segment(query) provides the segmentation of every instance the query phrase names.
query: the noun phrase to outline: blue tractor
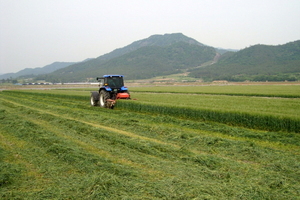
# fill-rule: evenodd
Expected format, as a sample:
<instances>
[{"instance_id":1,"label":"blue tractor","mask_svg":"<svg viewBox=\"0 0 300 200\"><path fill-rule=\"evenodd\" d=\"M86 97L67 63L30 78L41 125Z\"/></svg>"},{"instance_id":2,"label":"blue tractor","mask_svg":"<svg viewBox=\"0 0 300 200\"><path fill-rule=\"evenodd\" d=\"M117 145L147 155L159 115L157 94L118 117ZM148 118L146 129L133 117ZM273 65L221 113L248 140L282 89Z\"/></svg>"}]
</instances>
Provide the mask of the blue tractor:
<instances>
[{"instance_id":1,"label":"blue tractor","mask_svg":"<svg viewBox=\"0 0 300 200\"><path fill-rule=\"evenodd\" d=\"M95 92L91 92L91 101L90 99L91 106L100 106L100 107L113 109L117 99L130 99L130 95L127 87L124 86L124 84L123 75L105 75L102 77L97 77L96 79L99 83L99 90L98 92L94 91Z\"/></svg>"}]
</instances>

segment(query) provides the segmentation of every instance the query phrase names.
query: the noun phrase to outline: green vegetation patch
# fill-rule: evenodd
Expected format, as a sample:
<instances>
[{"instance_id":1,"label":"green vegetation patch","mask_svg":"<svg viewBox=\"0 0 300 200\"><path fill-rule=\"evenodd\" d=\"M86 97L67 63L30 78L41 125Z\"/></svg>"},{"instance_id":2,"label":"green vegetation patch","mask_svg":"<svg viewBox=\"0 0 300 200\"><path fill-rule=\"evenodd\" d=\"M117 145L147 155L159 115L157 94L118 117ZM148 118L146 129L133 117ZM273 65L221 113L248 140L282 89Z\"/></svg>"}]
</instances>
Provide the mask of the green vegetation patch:
<instances>
[{"instance_id":1,"label":"green vegetation patch","mask_svg":"<svg viewBox=\"0 0 300 200\"><path fill-rule=\"evenodd\" d=\"M247 96L270 97L296 98L300 98L300 85L221 85L223 86L217 85L204 85L202 86L166 86L144 87L134 87L130 88L130 91L137 92L143 92L166 93L178 93L199 94L209 94L224 95Z\"/></svg>"},{"instance_id":2,"label":"green vegetation patch","mask_svg":"<svg viewBox=\"0 0 300 200\"><path fill-rule=\"evenodd\" d=\"M145 112L169 115L188 119L210 121L224 123L235 126L243 126L249 128L260 129L264 130L277 131L299 132L300 128L300 118L299 120L300 103L299 99L281 98L268 98L246 97L229 96L219 95L202 95L180 94L168 94L139 93L131 95L138 100L135 101L120 101L118 104L119 107L140 112Z\"/></svg>"},{"instance_id":3,"label":"green vegetation patch","mask_svg":"<svg viewBox=\"0 0 300 200\"><path fill-rule=\"evenodd\" d=\"M122 101L119 105L119 107L133 111L140 112L145 112L152 113L169 115L188 119L208 121L213 121L228 124L234 126L243 126L249 128L267 130L274 131L278 131L299 132L300 128L300 121L296 119L277 117L270 116L264 115L253 115L245 113L227 112L222 112L214 110L195 109L183 107L176 106L157 105L153 105L145 103L132 102L128 102Z\"/></svg>"},{"instance_id":4,"label":"green vegetation patch","mask_svg":"<svg viewBox=\"0 0 300 200\"><path fill-rule=\"evenodd\" d=\"M21 176L24 169L23 167L18 164L14 163L12 163L8 160L4 160L7 159L8 159L9 155L6 155L10 153L6 150L4 150L0 145L0 189L8 186L13 184L17 184L18 180Z\"/></svg>"},{"instance_id":5,"label":"green vegetation patch","mask_svg":"<svg viewBox=\"0 0 300 200\"><path fill-rule=\"evenodd\" d=\"M193 199L297 199L300 191L299 167L300 161L300 135L295 133L275 131L271 132L200 120L196 120L164 113L152 112L158 106L154 102L147 112L137 112L130 108L125 109L121 107L123 100L119 102L114 110L89 106L89 91L87 97L69 93L59 94L53 91L53 95L39 91L13 92L0 92L0 154L0 165L4 166L5 182L0 188L0 197L6 199ZM150 103L136 101L124 101L133 105L143 106L147 107ZM197 108L190 106L187 110Z\"/></svg>"}]
</instances>

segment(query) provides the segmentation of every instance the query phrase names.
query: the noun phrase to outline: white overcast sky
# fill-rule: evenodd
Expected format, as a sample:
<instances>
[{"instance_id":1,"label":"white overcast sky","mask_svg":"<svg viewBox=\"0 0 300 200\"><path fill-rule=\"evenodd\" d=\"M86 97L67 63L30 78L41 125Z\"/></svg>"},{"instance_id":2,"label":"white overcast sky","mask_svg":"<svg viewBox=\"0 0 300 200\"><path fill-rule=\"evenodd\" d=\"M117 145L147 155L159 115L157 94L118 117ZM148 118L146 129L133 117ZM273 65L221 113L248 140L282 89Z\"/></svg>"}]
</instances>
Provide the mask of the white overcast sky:
<instances>
[{"instance_id":1,"label":"white overcast sky","mask_svg":"<svg viewBox=\"0 0 300 200\"><path fill-rule=\"evenodd\" d=\"M97 57L118 48L123 47L137 40L143 39L155 34L175 33L179 32L209 46L236 49L242 49L257 44L263 44L274 45L283 44L300 39L300 0L0 0L0 73L16 72L25 68L43 67L56 61L72 62Z\"/></svg>"}]
</instances>

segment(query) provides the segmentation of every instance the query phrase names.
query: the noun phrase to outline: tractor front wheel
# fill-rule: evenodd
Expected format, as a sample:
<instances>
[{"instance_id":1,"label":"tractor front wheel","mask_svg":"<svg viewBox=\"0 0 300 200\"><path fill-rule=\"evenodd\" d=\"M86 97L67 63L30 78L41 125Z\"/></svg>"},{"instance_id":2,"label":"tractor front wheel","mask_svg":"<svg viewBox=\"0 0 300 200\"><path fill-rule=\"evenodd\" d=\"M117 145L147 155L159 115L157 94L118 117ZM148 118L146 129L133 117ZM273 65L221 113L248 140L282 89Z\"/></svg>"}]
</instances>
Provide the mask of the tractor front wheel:
<instances>
[{"instance_id":1,"label":"tractor front wheel","mask_svg":"<svg viewBox=\"0 0 300 200\"><path fill-rule=\"evenodd\" d=\"M106 90L101 90L100 93L100 100L99 98L100 102L100 107L106 108L108 107L107 103L107 99L111 98L110 97L110 96L109 92L105 91Z\"/></svg>"}]
</instances>

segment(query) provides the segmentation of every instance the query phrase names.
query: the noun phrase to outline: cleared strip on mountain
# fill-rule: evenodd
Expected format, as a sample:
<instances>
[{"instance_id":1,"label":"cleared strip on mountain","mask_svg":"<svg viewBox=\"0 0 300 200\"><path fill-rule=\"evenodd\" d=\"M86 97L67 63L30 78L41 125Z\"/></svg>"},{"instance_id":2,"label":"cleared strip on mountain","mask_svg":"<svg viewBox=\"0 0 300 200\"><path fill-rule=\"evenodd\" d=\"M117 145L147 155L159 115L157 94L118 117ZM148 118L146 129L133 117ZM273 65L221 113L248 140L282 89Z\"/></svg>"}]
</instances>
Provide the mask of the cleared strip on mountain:
<instances>
[{"instance_id":1,"label":"cleared strip on mountain","mask_svg":"<svg viewBox=\"0 0 300 200\"><path fill-rule=\"evenodd\" d=\"M135 112L118 107L114 110L105 109L89 106L89 93L84 96L71 92L47 94L41 91L11 92L7 91L0 94L0 197L5 199L139 199L281 199L298 198L300 189L299 169L300 159L300 138L299 134L285 132L273 132L254 130L217 123L186 119L164 114Z\"/></svg>"}]
</instances>

